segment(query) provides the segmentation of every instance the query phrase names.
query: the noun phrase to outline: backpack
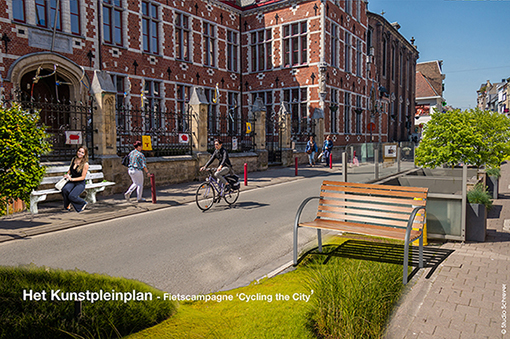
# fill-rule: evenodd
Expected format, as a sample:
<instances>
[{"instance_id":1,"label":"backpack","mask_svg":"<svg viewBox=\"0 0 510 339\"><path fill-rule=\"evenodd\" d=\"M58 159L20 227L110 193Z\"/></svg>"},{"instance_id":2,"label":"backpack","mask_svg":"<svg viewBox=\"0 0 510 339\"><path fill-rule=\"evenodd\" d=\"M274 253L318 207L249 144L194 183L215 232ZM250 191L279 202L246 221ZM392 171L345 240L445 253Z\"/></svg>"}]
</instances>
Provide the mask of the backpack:
<instances>
[{"instance_id":1,"label":"backpack","mask_svg":"<svg viewBox=\"0 0 510 339\"><path fill-rule=\"evenodd\" d=\"M228 174L230 175L226 175L225 178L229 184L230 184L233 189L239 189L240 187L239 178L237 175L233 174Z\"/></svg>"},{"instance_id":2,"label":"backpack","mask_svg":"<svg viewBox=\"0 0 510 339\"><path fill-rule=\"evenodd\" d=\"M122 165L126 167L128 167L130 162L129 155L128 153L127 156L126 154L122 160Z\"/></svg>"}]
</instances>

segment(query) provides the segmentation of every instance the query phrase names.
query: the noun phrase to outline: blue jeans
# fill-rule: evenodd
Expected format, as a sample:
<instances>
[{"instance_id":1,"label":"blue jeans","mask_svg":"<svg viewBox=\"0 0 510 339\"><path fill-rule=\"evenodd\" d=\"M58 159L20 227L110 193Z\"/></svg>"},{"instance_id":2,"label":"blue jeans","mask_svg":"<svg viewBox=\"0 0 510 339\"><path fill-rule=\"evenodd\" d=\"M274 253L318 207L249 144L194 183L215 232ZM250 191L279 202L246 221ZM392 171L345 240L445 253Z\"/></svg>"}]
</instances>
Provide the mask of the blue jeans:
<instances>
[{"instance_id":1,"label":"blue jeans","mask_svg":"<svg viewBox=\"0 0 510 339\"><path fill-rule=\"evenodd\" d=\"M329 166L330 157L331 151L329 150L325 150L323 156L324 157L326 161L326 165Z\"/></svg>"},{"instance_id":2,"label":"blue jeans","mask_svg":"<svg viewBox=\"0 0 510 339\"><path fill-rule=\"evenodd\" d=\"M309 160L309 164L311 165L315 164L315 153L313 150L312 153L308 154Z\"/></svg>"},{"instance_id":3,"label":"blue jeans","mask_svg":"<svg viewBox=\"0 0 510 339\"><path fill-rule=\"evenodd\" d=\"M78 196L85 190L85 180L77 182L73 182L69 181L62 189L62 193L64 201L64 207L67 208L71 203L75 209L78 213L82 210L86 203L87 202Z\"/></svg>"}]
</instances>

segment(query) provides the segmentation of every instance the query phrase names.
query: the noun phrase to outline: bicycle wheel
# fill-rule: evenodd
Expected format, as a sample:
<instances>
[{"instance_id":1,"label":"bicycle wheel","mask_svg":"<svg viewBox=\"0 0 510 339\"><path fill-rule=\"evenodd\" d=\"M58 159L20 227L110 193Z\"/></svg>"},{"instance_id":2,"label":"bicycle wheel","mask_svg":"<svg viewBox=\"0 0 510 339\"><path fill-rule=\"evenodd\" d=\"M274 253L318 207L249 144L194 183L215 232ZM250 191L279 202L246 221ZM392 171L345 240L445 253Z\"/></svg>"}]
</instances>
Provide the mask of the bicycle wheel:
<instances>
[{"instance_id":1,"label":"bicycle wheel","mask_svg":"<svg viewBox=\"0 0 510 339\"><path fill-rule=\"evenodd\" d=\"M196 202L198 207L203 211L205 211L211 208L214 202L215 198L215 191L211 184L207 182L201 184L197 190L196 195Z\"/></svg>"},{"instance_id":2,"label":"bicycle wheel","mask_svg":"<svg viewBox=\"0 0 510 339\"><path fill-rule=\"evenodd\" d=\"M231 205L235 203L237 200L239 196L240 190L238 189L233 189L228 192L224 193L224 200L225 200L227 204Z\"/></svg>"}]
</instances>

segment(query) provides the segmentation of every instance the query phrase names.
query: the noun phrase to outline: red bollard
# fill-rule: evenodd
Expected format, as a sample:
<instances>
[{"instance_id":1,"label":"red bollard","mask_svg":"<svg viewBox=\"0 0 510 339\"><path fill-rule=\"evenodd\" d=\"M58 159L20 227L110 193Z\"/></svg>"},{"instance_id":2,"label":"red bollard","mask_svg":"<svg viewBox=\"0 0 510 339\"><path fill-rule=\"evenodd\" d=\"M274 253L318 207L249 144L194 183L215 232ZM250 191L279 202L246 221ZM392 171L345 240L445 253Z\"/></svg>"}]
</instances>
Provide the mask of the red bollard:
<instances>
[{"instance_id":1,"label":"red bollard","mask_svg":"<svg viewBox=\"0 0 510 339\"><path fill-rule=\"evenodd\" d=\"M156 202L156 189L155 178L155 174L150 174L151 191L152 199L152 203L155 204Z\"/></svg>"},{"instance_id":2,"label":"red bollard","mask_svg":"<svg viewBox=\"0 0 510 339\"><path fill-rule=\"evenodd\" d=\"M247 186L248 185L247 170L247 163L244 163L244 186Z\"/></svg>"},{"instance_id":3,"label":"red bollard","mask_svg":"<svg viewBox=\"0 0 510 339\"><path fill-rule=\"evenodd\" d=\"M295 157L295 176L298 176L298 159L299 158Z\"/></svg>"},{"instance_id":4,"label":"red bollard","mask_svg":"<svg viewBox=\"0 0 510 339\"><path fill-rule=\"evenodd\" d=\"M329 161L330 169L332 169L332 153L330 153L329 157Z\"/></svg>"}]
</instances>

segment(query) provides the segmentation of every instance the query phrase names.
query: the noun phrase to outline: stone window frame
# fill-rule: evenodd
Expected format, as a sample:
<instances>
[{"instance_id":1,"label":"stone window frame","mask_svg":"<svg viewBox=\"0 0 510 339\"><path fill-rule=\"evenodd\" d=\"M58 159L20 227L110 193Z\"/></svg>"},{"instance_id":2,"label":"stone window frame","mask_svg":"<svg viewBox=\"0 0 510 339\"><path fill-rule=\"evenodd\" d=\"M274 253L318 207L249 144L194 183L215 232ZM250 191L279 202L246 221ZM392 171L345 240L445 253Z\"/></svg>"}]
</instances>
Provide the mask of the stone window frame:
<instances>
[{"instance_id":1,"label":"stone window frame","mask_svg":"<svg viewBox=\"0 0 510 339\"><path fill-rule=\"evenodd\" d=\"M192 62L191 57L191 32L190 17L188 14L177 12L175 14L175 53L175 59L181 61Z\"/></svg>"},{"instance_id":2,"label":"stone window frame","mask_svg":"<svg viewBox=\"0 0 510 339\"><path fill-rule=\"evenodd\" d=\"M71 34L76 35L81 35L81 11L80 0L71 0L69 1L70 11L70 28ZM77 22L77 32L73 31L73 22ZM73 12L73 3L77 4L76 5L76 12Z\"/></svg>"},{"instance_id":3,"label":"stone window frame","mask_svg":"<svg viewBox=\"0 0 510 339\"><path fill-rule=\"evenodd\" d=\"M217 39L217 27L215 24L207 22L208 21L203 21L202 26L203 51L203 62L204 66L212 67L216 67L216 53L217 47L216 43Z\"/></svg>"},{"instance_id":4,"label":"stone window frame","mask_svg":"<svg viewBox=\"0 0 510 339\"><path fill-rule=\"evenodd\" d=\"M308 21L306 20L294 22L282 26L283 33L282 35L283 57L283 63L284 67L293 67L307 64L308 60ZM297 27L297 31L293 28Z\"/></svg>"},{"instance_id":5,"label":"stone window frame","mask_svg":"<svg viewBox=\"0 0 510 339\"><path fill-rule=\"evenodd\" d=\"M339 53L339 37L340 27L339 25L335 23L331 23L331 47L330 45L331 51L331 66L334 67L338 67L339 63L338 61Z\"/></svg>"},{"instance_id":6,"label":"stone window frame","mask_svg":"<svg viewBox=\"0 0 510 339\"><path fill-rule=\"evenodd\" d=\"M339 108L338 94L339 92L337 88L331 88L330 107L330 132L332 134L338 134L338 111L339 113L338 106ZM334 106L338 107L335 109L331 109Z\"/></svg>"},{"instance_id":7,"label":"stone window frame","mask_svg":"<svg viewBox=\"0 0 510 339\"><path fill-rule=\"evenodd\" d=\"M123 41L124 37L123 22L123 15L122 0L102 0L103 22L102 29L103 27L103 41L108 44L110 44L121 47L124 45ZM120 36L119 39L116 38L117 32L120 32ZM108 19L110 23L106 23L106 19ZM106 37L108 33L109 38Z\"/></svg>"},{"instance_id":8,"label":"stone window frame","mask_svg":"<svg viewBox=\"0 0 510 339\"><path fill-rule=\"evenodd\" d=\"M303 128L302 123L303 119L308 118L308 87L294 87L292 88L285 88L283 91L283 102L288 103L291 114L291 125L296 124L296 129L291 132L298 133L303 133ZM308 126L304 126L305 128Z\"/></svg>"},{"instance_id":9,"label":"stone window frame","mask_svg":"<svg viewBox=\"0 0 510 339\"><path fill-rule=\"evenodd\" d=\"M269 70L273 69L273 61L272 63L273 53L272 49L273 45L273 39L272 28L264 28L264 29L253 31L251 31L249 37L249 41L251 45L251 72L257 72Z\"/></svg>"},{"instance_id":10,"label":"stone window frame","mask_svg":"<svg viewBox=\"0 0 510 339\"><path fill-rule=\"evenodd\" d=\"M160 8L159 4L151 1L141 1L142 39L142 51L146 53L152 54L159 55L160 50L159 45L159 33L160 21L161 23L159 12Z\"/></svg>"},{"instance_id":11,"label":"stone window frame","mask_svg":"<svg viewBox=\"0 0 510 339\"><path fill-rule=\"evenodd\" d=\"M56 31L62 31L62 4L60 1L58 12L56 7L57 5L57 0L35 0L35 10L36 26L49 29L53 29L53 19L55 15L54 13L57 12L57 26ZM39 15L41 10L44 14L44 23L40 23Z\"/></svg>"},{"instance_id":12,"label":"stone window frame","mask_svg":"<svg viewBox=\"0 0 510 339\"><path fill-rule=\"evenodd\" d=\"M12 0L12 20L17 22L26 23L26 7L25 0Z\"/></svg>"},{"instance_id":13,"label":"stone window frame","mask_svg":"<svg viewBox=\"0 0 510 339\"><path fill-rule=\"evenodd\" d=\"M346 91L344 95L344 134L349 135L347 134L351 134L351 119L352 107L350 101L350 99L351 93L350 93Z\"/></svg>"},{"instance_id":14,"label":"stone window frame","mask_svg":"<svg viewBox=\"0 0 510 339\"><path fill-rule=\"evenodd\" d=\"M232 30L227 29L227 70L233 72L238 72L239 66L238 68L239 58L239 32Z\"/></svg>"}]
</instances>

